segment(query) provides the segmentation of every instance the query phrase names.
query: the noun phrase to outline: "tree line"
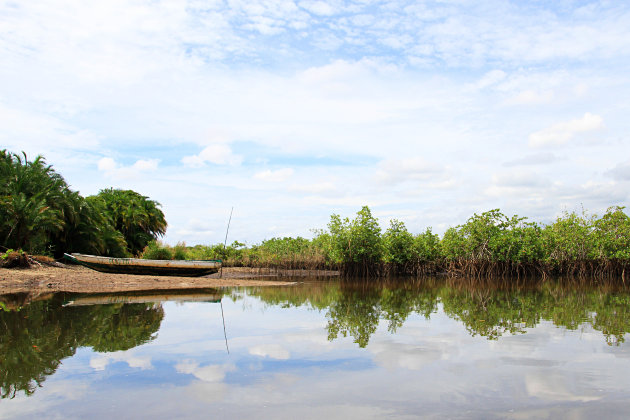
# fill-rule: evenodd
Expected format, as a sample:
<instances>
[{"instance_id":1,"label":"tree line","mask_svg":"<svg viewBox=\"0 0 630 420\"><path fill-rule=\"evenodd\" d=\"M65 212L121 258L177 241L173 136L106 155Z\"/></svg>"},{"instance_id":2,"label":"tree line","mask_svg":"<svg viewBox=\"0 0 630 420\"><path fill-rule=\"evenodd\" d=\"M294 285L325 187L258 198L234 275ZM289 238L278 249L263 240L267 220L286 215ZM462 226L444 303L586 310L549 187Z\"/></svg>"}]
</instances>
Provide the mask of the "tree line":
<instances>
[{"instance_id":1,"label":"tree line","mask_svg":"<svg viewBox=\"0 0 630 420\"><path fill-rule=\"evenodd\" d=\"M313 240L300 237L271 238L249 247L237 241L226 247L222 244L187 246L181 243L174 247L153 242L149 244L145 257L154 258L166 253L166 258L189 259L222 259L225 266L243 266L285 269L335 269L346 277L380 277L394 275L446 274L452 276L479 277L550 277L565 276L572 277L625 278L630 261L630 219L622 207L612 206L601 216L565 212L550 224L540 224L517 215L509 216L496 209L471 216L465 223L448 229L441 237L428 228L419 234L410 233L404 223L395 219L390 221L389 227L383 231L370 209L366 206L359 210L353 219L332 215L326 229L315 230Z\"/></svg>"},{"instance_id":2,"label":"tree line","mask_svg":"<svg viewBox=\"0 0 630 420\"><path fill-rule=\"evenodd\" d=\"M31 253L38 252L59 257L66 251L117 257L137 255L152 259L222 259L225 265L289 269L338 269L343 276L375 277L393 275L417 275L443 273L468 277L497 276L593 276L625 279L630 257L630 218L621 206L612 206L601 216L565 212L550 224L540 224L518 215L507 215L496 209L473 215L463 224L450 228L440 237L429 228L418 234L410 233L402 221L394 219L384 231L367 205L360 209L352 219L333 214L326 228L315 230L313 239L298 237L272 238L250 246L238 240L226 247L222 244L186 246L185 242L172 247L156 241L166 232L167 223L158 203L134 191L108 188L86 198L71 190L63 178L40 155L30 162L24 153L20 155L0 150L0 245L6 249L22 249Z\"/></svg>"},{"instance_id":3,"label":"tree line","mask_svg":"<svg viewBox=\"0 0 630 420\"><path fill-rule=\"evenodd\" d=\"M71 189L62 176L49 165L41 155L30 161L25 153L17 154L0 149L0 245L6 253L7 249L23 250L33 254L53 255L58 259L65 252L77 252L116 257L125 257L139 254L151 240L155 240L166 232L167 223L159 203L134 191L109 188L101 190L98 194L86 197Z\"/></svg>"}]
</instances>

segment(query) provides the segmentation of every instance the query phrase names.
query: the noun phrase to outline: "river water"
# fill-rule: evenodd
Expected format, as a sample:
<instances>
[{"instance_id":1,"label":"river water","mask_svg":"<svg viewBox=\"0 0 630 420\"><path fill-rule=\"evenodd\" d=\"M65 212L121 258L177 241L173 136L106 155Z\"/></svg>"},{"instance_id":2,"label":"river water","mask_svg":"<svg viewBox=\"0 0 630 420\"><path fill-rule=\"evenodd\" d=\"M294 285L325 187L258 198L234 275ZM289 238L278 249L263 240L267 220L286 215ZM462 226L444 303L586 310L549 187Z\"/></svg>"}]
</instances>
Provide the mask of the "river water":
<instances>
[{"instance_id":1,"label":"river water","mask_svg":"<svg viewBox=\"0 0 630 420\"><path fill-rule=\"evenodd\" d=\"M90 295L0 296L0 418L266 418L270 419L471 418L628 418L630 409L630 292L612 285L551 282L524 284L435 279L360 282L301 280L294 287L232 288L164 294Z\"/></svg>"}]
</instances>

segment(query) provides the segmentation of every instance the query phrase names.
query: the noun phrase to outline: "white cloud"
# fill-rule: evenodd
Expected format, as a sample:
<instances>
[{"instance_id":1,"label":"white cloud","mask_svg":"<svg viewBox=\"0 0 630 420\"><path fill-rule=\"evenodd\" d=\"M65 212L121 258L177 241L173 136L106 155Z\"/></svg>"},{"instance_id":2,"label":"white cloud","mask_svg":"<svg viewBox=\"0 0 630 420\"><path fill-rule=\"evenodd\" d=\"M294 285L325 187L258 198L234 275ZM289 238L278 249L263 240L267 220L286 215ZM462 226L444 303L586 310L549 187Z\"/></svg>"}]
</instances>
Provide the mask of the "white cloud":
<instances>
[{"instance_id":1,"label":"white cloud","mask_svg":"<svg viewBox=\"0 0 630 420\"><path fill-rule=\"evenodd\" d=\"M241 155L235 155L227 144L213 144L204 148L198 155L186 156L181 160L184 165L195 168L201 167L208 163L219 165L231 165L233 166L240 165L243 159Z\"/></svg>"},{"instance_id":2,"label":"white cloud","mask_svg":"<svg viewBox=\"0 0 630 420\"><path fill-rule=\"evenodd\" d=\"M529 139L529 147L538 147L552 145L561 145L565 144L577 134L599 129L603 127L603 120L601 116L596 115L586 112L582 118L576 119L558 123L539 131L530 134Z\"/></svg>"},{"instance_id":3,"label":"white cloud","mask_svg":"<svg viewBox=\"0 0 630 420\"><path fill-rule=\"evenodd\" d=\"M142 160L143 159L136 161L132 166L133 169L139 171L153 171L157 169L159 162L160 161L156 159Z\"/></svg>"},{"instance_id":4,"label":"white cloud","mask_svg":"<svg viewBox=\"0 0 630 420\"><path fill-rule=\"evenodd\" d=\"M331 4L323 1L303 1L299 3L300 8L301 7L316 15L326 16L330 16L334 14L335 10Z\"/></svg>"},{"instance_id":5,"label":"white cloud","mask_svg":"<svg viewBox=\"0 0 630 420\"><path fill-rule=\"evenodd\" d=\"M293 176L294 170L291 168L282 168L284 169L272 170L266 170L256 173L253 177L260 180L271 182L280 182L284 181L288 179Z\"/></svg>"},{"instance_id":6,"label":"white cloud","mask_svg":"<svg viewBox=\"0 0 630 420\"><path fill-rule=\"evenodd\" d=\"M133 164L129 166L124 166L117 163L113 158L107 157L102 157L97 164L98 170L103 172L106 176L119 179L132 178L140 176L143 173L156 171L160 161L156 159L142 159L138 160Z\"/></svg>"},{"instance_id":7,"label":"white cloud","mask_svg":"<svg viewBox=\"0 0 630 420\"><path fill-rule=\"evenodd\" d=\"M118 166L113 158L105 157L99 160L97 166L98 164L98 169L102 171L111 171L116 170Z\"/></svg>"}]
</instances>

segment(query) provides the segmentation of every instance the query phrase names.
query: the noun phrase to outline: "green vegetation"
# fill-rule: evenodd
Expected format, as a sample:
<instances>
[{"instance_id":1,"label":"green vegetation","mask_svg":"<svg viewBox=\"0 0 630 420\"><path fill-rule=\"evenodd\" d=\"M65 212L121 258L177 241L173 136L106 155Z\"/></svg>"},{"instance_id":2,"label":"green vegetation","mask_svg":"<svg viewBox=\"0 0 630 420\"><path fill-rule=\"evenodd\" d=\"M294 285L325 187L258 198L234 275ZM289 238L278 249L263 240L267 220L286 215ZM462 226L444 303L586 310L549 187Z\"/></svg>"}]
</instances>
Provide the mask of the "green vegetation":
<instances>
[{"instance_id":1,"label":"green vegetation","mask_svg":"<svg viewBox=\"0 0 630 420\"><path fill-rule=\"evenodd\" d=\"M151 241L164 234L166 229L166 222L158 203L133 191L109 189L102 190L98 195L85 198L71 190L63 178L40 155L30 162L24 153L20 155L0 150L0 227L0 246L5 249L20 249L32 254L36 253L53 255L58 258L65 252L76 252L117 257L137 254Z\"/></svg>"},{"instance_id":2,"label":"green vegetation","mask_svg":"<svg viewBox=\"0 0 630 420\"><path fill-rule=\"evenodd\" d=\"M368 207L363 207L352 220L332 214L327 230L316 230L313 240L301 238L272 238L250 248L237 241L225 247L221 245L187 247L184 243L173 247L153 241L144 249L143 257L154 259L221 259L225 266L241 266L288 269L338 269L343 277L378 277L394 275L413 276L442 273L452 276L478 277L577 277L620 278L625 282L625 272L630 262L630 219L622 207L612 207L601 217L565 213L549 225L541 225L518 216L507 216L497 209L474 215L464 224L448 229L441 238L429 228L419 234L410 233L403 222L393 219L384 234Z\"/></svg>"},{"instance_id":3,"label":"green vegetation","mask_svg":"<svg viewBox=\"0 0 630 420\"><path fill-rule=\"evenodd\" d=\"M320 246L314 241L299 237L295 238L284 237L286 238L272 238L247 248L244 243L236 241L229 245L218 244L209 246L197 245L190 247L181 242L174 247L156 241L150 242L142 253L142 258L149 259L217 260L222 260L225 266L270 268L283 269L316 269L327 268L324 253Z\"/></svg>"},{"instance_id":4,"label":"green vegetation","mask_svg":"<svg viewBox=\"0 0 630 420\"><path fill-rule=\"evenodd\" d=\"M142 251L151 241L165 234L167 225L163 212L158 208L160 204L131 190L109 189L100 190L98 195L87 198L94 203L100 201L99 205L111 221L115 229L122 234L131 253L135 255Z\"/></svg>"},{"instance_id":5,"label":"green vegetation","mask_svg":"<svg viewBox=\"0 0 630 420\"><path fill-rule=\"evenodd\" d=\"M622 278L625 282L625 270L630 261L630 219L622 207L610 207L601 218L567 212L551 224L543 226L519 216L507 216L497 209L474 215L464 224L448 229L441 239L429 229L417 235L410 234L402 221L392 220L388 229L381 236L379 226L367 207L361 209L354 220L343 219L333 214L327 231L319 231L312 243L319 244L325 254L325 265L339 268L343 274L360 276L396 274L415 275L437 273L477 277L484 276L588 276Z\"/></svg>"},{"instance_id":6,"label":"green vegetation","mask_svg":"<svg viewBox=\"0 0 630 420\"><path fill-rule=\"evenodd\" d=\"M47 165L41 156L30 162L25 154L19 155L1 150L0 158L0 206L0 250L14 249L60 257L63 252L77 252L110 256L140 255L149 259L221 259L225 265L283 269L338 269L342 276L375 277L393 275L416 275L444 273L454 276L484 277L489 276L568 276L624 279L630 259L630 218L621 206L610 207L602 217L566 212L551 224L541 225L516 215L509 216L496 209L473 215L464 224L448 229L441 238L428 228L421 234L411 234L402 221L392 220L384 233L367 205L361 208L353 219L332 215L326 229L316 230L314 238L272 238L252 246L236 241L226 247L221 244L188 246L182 243L172 247L156 241L166 232L167 223L158 203L132 190L104 189L96 195L85 198L70 190L63 178Z\"/></svg>"}]
</instances>

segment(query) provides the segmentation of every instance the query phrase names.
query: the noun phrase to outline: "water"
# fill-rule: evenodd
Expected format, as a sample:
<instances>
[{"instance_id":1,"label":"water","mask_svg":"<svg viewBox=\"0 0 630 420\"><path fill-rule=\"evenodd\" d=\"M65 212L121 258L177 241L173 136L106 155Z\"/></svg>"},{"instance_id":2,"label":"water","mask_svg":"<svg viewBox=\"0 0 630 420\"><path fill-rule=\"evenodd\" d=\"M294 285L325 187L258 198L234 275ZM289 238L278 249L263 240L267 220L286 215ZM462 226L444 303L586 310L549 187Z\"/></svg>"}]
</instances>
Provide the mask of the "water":
<instances>
[{"instance_id":1,"label":"water","mask_svg":"<svg viewBox=\"0 0 630 420\"><path fill-rule=\"evenodd\" d=\"M505 284L451 283L441 280L397 282L307 282L289 287L225 289L164 295L86 296L61 294L37 297L12 295L1 297L0 326L0 418L213 418L333 419L370 418L626 418L630 400L630 345L626 342L630 328L630 293L612 286L547 283L516 288Z\"/></svg>"}]
</instances>

